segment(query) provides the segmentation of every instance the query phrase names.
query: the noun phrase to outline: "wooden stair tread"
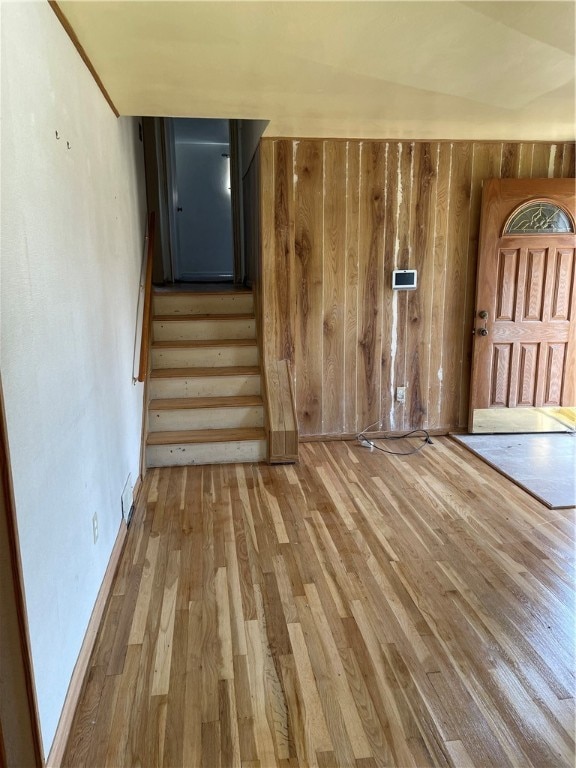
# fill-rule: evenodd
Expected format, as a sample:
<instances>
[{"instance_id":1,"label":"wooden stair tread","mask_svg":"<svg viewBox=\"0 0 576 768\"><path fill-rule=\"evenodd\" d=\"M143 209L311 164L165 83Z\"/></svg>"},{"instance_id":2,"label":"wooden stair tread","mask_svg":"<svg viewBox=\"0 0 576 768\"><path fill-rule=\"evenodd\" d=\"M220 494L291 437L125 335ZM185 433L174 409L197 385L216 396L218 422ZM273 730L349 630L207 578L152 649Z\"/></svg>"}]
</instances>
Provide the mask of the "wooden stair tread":
<instances>
[{"instance_id":1,"label":"wooden stair tread","mask_svg":"<svg viewBox=\"0 0 576 768\"><path fill-rule=\"evenodd\" d=\"M151 370L150 378L189 378L204 377L227 376L252 376L261 374L259 366L214 366L212 367L196 367L174 368L158 368Z\"/></svg>"},{"instance_id":2,"label":"wooden stair tread","mask_svg":"<svg viewBox=\"0 0 576 768\"><path fill-rule=\"evenodd\" d=\"M169 410L190 409L213 408L261 406L263 402L260 395L245 395L243 396L198 397L192 398L164 398L151 400L149 406L149 410Z\"/></svg>"},{"instance_id":3,"label":"wooden stair tread","mask_svg":"<svg viewBox=\"0 0 576 768\"><path fill-rule=\"evenodd\" d=\"M147 440L148 445L190 444L220 442L245 441L263 440L266 434L262 428L230 428L228 429L186 430L177 431L155 432L149 433Z\"/></svg>"},{"instance_id":4,"label":"wooden stair tread","mask_svg":"<svg viewBox=\"0 0 576 768\"><path fill-rule=\"evenodd\" d=\"M254 313L235 313L225 314L220 313L218 314L180 314L154 315L153 320L161 322L176 321L193 321L224 320L254 320L255 318Z\"/></svg>"},{"instance_id":5,"label":"wooden stair tread","mask_svg":"<svg viewBox=\"0 0 576 768\"><path fill-rule=\"evenodd\" d=\"M257 346L257 342L255 338L242 338L238 339L221 339L183 340L172 340L154 341L151 348L162 349L180 348L185 349L216 347L241 346Z\"/></svg>"},{"instance_id":6,"label":"wooden stair tread","mask_svg":"<svg viewBox=\"0 0 576 768\"><path fill-rule=\"evenodd\" d=\"M188 297L191 296L197 297L212 296L233 297L237 295L248 295L252 294L252 290L247 288L235 289L226 291L208 290L181 289L169 287L163 287L155 286L153 289L155 295L162 296L171 296L175 295Z\"/></svg>"}]
</instances>

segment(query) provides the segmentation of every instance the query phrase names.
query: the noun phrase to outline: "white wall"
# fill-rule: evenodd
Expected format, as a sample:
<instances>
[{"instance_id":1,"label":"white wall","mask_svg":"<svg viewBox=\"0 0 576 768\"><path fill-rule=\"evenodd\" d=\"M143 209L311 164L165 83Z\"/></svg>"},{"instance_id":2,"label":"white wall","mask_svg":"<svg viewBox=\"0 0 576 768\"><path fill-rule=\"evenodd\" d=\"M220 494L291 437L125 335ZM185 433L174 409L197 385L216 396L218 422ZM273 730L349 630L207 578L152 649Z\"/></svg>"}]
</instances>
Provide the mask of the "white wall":
<instances>
[{"instance_id":1,"label":"white wall","mask_svg":"<svg viewBox=\"0 0 576 768\"><path fill-rule=\"evenodd\" d=\"M267 120L240 120L238 124L240 136L240 174L243 178L248 171L258 146L261 136L270 122Z\"/></svg>"},{"instance_id":2,"label":"white wall","mask_svg":"<svg viewBox=\"0 0 576 768\"><path fill-rule=\"evenodd\" d=\"M121 493L129 472L134 481L138 474L143 388L132 383L132 364L145 213L142 149L134 119L116 119L47 3L2 3L1 159L1 363L35 678L45 753L49 752L73 669L121 521ZM98 512L99 540L93 544L92 515Z\"/></svg>"}]
</instances>

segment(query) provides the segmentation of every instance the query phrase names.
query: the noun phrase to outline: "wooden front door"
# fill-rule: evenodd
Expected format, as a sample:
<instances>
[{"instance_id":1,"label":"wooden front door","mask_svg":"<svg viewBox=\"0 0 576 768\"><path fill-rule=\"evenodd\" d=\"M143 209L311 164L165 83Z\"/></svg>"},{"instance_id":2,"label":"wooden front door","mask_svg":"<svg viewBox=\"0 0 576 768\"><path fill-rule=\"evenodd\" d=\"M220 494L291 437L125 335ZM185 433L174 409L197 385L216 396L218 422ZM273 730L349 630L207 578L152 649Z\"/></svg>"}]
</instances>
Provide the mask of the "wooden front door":
<instances>
[{"instance_id":1,"label":"wooden front door","mask_svg":"<svg viewBox=\"0 0 576 768\"><path fill-rule=\"evenodd\" d=\"M473 350L470 408L470 432L474 431L473 416L476 409L564 406L576 406L576 332L574 317L576 310L576 239L574 234L575 206L575 179L503 180L493 179L485 182L483 190Z\"/></svg>"}]
</instances>

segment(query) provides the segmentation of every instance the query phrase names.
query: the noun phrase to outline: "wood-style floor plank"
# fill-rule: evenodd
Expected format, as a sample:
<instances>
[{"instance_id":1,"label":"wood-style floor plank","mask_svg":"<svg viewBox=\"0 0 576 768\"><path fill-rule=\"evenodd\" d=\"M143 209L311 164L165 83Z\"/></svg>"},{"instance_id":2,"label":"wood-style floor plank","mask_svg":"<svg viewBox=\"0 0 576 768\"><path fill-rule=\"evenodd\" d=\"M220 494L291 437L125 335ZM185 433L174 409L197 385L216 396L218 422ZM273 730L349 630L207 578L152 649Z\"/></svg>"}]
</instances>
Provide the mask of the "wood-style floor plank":
<instances>
[{"instance_id":1,"label":"wood-style floor plank","mask_svg":"<svg viewBox=\"0 0 576 768\"><path fill-rule=\"evenodd\" d=\"M369 451L352 443L303 443L298 466L234 465L154 469L146 479L97 640L65 754L65 767L126 766L251 768L422 766L509 766L558 767L574 765L574 639L574 510L548 510L448 438L438 438L417 455L399 458Z\"/></svg>"}]
</instances>

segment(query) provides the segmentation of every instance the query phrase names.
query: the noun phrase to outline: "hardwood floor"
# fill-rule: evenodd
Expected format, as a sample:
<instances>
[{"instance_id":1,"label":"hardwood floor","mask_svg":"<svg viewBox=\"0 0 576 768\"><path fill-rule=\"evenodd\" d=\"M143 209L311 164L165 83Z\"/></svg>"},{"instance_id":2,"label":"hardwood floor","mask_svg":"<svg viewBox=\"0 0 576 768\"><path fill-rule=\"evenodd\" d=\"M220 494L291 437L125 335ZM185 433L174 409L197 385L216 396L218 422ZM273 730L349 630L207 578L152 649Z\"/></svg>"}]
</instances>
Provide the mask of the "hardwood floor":
<instances>
[{"instance_id":1,"label":"hardwood floor","mask_svg":"<svg viewBox=\"0 0 576 768\"><path fill-rule=\"evenodd\" d=\"M549 510L448 438L434 438L434 444L413 457L392 457L343 442L301 444L297 466L235 465L155 469L148 474L100 632L64 759L65 766L199 766L214 767L329 766L572 766L574 762L574 510Z\"/></svg>"}]
</instances>

